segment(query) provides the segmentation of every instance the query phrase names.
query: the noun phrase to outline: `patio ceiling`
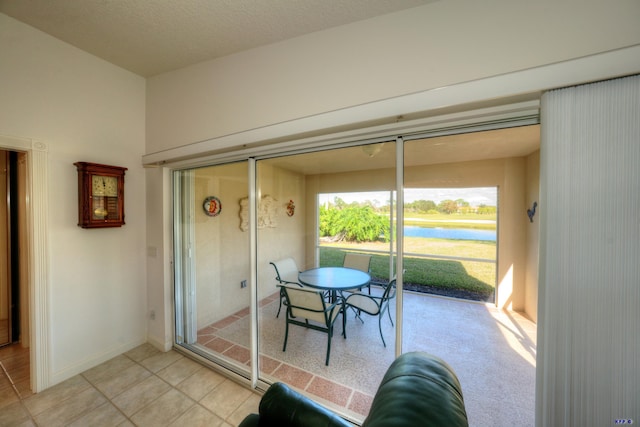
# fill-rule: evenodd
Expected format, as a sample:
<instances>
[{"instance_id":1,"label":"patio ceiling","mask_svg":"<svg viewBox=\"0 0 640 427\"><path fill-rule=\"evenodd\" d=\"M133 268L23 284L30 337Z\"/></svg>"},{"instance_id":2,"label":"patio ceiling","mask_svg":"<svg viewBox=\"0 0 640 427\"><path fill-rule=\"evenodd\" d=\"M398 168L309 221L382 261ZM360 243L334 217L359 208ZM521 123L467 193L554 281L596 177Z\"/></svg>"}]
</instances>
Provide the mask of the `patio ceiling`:
<instances>
[{"instance_id":1,"label":"patio ceiling","mask_svg":"<svg viewBox=\"0 0 640 427\"><path fill-rule=\"evenodd\" d=\"M540 133L539 124L512 128L430 138L412 141L408 145L412 154L405 159L405 166L429 165L526 156L540 149ZM376 144L380 150L367 152L367 148L360 146L341 149L338 157L333 150L282 157L270 161L273 165L305 175L327 174L344 172L391 168L395 166L395 144L391 143Z\"/></svg>"}]
</instances>

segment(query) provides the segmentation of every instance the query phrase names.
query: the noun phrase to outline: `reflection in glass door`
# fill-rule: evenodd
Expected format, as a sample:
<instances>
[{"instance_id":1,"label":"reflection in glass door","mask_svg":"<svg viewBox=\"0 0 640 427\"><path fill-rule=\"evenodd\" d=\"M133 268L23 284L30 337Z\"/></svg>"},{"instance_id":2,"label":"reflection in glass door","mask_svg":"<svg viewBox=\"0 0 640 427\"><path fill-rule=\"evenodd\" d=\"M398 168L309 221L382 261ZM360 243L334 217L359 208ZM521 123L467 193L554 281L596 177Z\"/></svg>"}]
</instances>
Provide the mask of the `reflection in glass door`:
<instances>
[{"instance_id":1,"label":"reflection in glass door","mask_svg":"<svg viewBox=\"0 0 640 427\"><path fill-rule=\"evenodd\" d=\"M247 377L250 365L250 289L248 285L250 273L249 233L241 219L242 201L248 197L248 162L239 162L174 172L175 269L176 339L178 343Z\"/></svg>"}]
</instances>

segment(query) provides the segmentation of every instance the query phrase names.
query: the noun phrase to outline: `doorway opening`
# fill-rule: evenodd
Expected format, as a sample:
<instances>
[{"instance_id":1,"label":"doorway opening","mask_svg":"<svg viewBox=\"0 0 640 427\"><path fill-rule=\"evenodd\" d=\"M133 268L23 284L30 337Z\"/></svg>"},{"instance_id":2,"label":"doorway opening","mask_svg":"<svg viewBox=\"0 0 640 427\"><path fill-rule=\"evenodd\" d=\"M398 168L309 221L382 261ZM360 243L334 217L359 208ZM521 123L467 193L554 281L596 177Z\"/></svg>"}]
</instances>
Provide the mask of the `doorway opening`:
<instances>
[{"instance_id":1,"label":"doorway opening","mask_svg":"<svg viewBox=\"0 0 640 427\"><path fill-rule=\"evenodd\" d=\"M0 233L2 244L0 251L0 346L21 342L22 332L28 325L25 321L27 305L26 296L26 265L24 261L25 254L22 249L25 233L25 218L24 188L25 181L24 176L24 154L13 151L0 150Z\"/></svg>"},{"instance_id":2,"label":"doorway opening","mask_svg":"<svg viewBox=\"0 0 640 427\"><path fill-rule=\"evenodd\" d=\"M2 367L0 374L8 376L16 392L23 397L30 393L29 317L28 308L28 264L26 210L26 153L7 150L0 150L0 233L2 245L0 251L0 363Z\"/></svg>"}]
</instances>

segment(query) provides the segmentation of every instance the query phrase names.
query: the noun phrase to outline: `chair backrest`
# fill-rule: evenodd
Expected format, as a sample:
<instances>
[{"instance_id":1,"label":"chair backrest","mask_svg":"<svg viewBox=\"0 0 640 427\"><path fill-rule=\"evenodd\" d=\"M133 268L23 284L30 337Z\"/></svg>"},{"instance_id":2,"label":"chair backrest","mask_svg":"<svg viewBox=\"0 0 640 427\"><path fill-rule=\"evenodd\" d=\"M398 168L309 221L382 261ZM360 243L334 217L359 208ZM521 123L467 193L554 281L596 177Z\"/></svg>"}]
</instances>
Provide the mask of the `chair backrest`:
<instances>
[{"instance_id":1,"label":"chair backrest","mask_svg":"<svg viewBox=\"0 0 640 427\"><path fill-rule=\"evenodd\" d=\"M382 296L382 299L381 304L388 303L388 301L396 297L396 278L394 277L386 286Z\"/></svg>"},{"instance_id":2,"label":"chair backrest","mask_svg":"<svg viewBox=\"0 0 640 427\"><path fill-rule=\"evenodd\" d=\"M395 298L396 294L396 279L394 278L385 285L382 296L368 295L364 293L354 293L349 295L346 299L346 303L371 315L379 315L388 309L389 301Z\"/></svg>"},{"instance_id":3,"label":"chair backrest","mask_svg":"<svg viewBox=\"0 0 640 427\"><path fill-rule=\"evenodd\" d=\"M273 266L276 272L276 279L281 283L298 283L298 277L299 271L296 263L293 258L286 258L277 261L269 262Z\"/></svg>"},{"instance_id":4,"label":"chair backrest","mask_svg":"<svg viewBox=\"0 0 640 427\"><path fill-rule=\"evenodd\" d=\"M344 259L343 263L343 267L353 268L364 272L369 273L370 269L371 255L358 254L350 253L346 253Z\"/></svg>"},{"instance_id":5,"label":"chair backrest","mask_svg":"<svg viewBox=\"0 0 640 427\"><path fill-rule=\"evenodd\" d=\"M327 324L328 319L325 312L327 308L322 291L313 289L295 287L286 285L281 288L285 291L288 304L288 314L294 317L312 320L323 324Z\"/></svg>"}]
</instances>

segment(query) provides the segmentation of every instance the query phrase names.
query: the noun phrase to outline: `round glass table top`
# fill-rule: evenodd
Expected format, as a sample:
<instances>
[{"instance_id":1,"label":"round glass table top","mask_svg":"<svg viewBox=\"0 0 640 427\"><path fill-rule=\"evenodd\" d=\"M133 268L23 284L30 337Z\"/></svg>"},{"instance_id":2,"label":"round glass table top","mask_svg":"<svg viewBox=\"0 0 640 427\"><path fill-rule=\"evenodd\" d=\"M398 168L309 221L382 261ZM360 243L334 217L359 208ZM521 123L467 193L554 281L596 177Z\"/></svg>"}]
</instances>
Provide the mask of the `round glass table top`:
<instances>
[{"instance_id":1,"label":"round glass table top","mask_svg":"<svg viewBox=\"0 0 640 427\"><path fill-rule=\"evenodd\" d=\"M369 274L359 270L343 267L321 267L307 270L299 273L298 279L300 283L314 288L332 290L342 290L356 288L366 285L371 279Z\"/></svg>"}]
</instances>

